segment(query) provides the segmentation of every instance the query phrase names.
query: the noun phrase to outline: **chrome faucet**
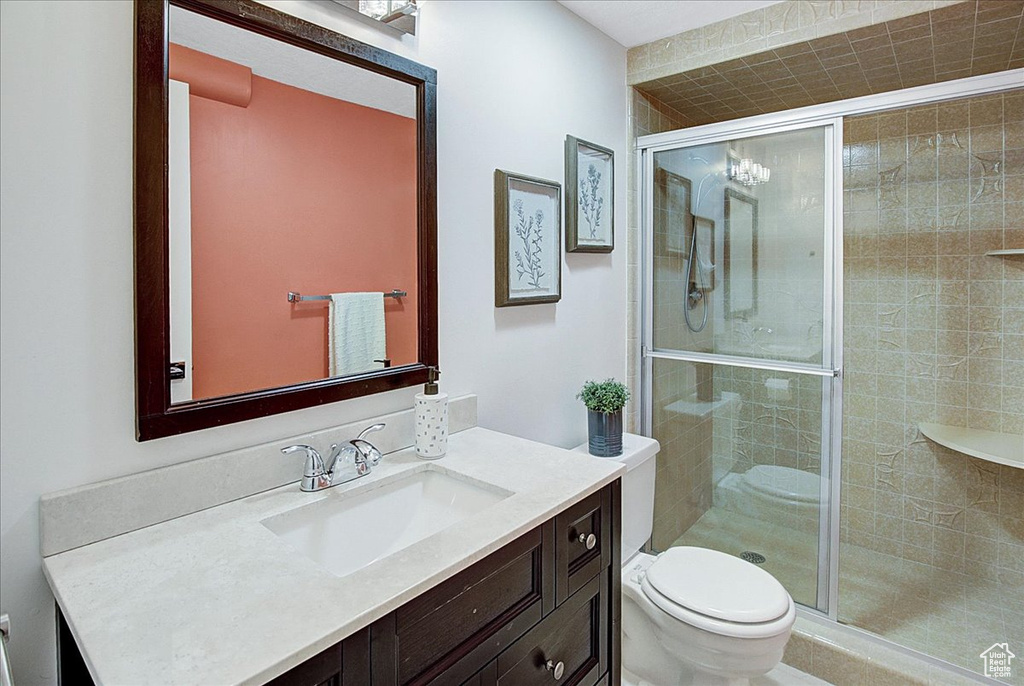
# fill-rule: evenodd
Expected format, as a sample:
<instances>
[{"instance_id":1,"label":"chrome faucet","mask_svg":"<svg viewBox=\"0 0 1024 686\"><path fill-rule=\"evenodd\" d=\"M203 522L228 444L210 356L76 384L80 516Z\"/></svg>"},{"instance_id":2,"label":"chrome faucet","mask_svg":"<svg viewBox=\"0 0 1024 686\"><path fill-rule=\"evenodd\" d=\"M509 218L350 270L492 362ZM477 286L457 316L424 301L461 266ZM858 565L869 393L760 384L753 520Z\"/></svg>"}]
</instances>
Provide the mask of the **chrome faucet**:
<instances>
[{"instance_id":1,"label":"chrome faucet","mask_svg":"<svg viewBox=\"0 0 1024 686\"><path fill-rule=\"evenodd\" d=\"M301 451L305 453L306 458L300 487L302 491L311 492L322 490L357 479L370 473L373 467L379 463L383 456L380 450L364 438L367 434L381 430L386 426L383 422L367 427L356 437L340 447L336 444L332 444L330 454L326 462L315 448L304 444L293 445L281 449L281 453L288 454Z\"/></svg>"}]
</instances>

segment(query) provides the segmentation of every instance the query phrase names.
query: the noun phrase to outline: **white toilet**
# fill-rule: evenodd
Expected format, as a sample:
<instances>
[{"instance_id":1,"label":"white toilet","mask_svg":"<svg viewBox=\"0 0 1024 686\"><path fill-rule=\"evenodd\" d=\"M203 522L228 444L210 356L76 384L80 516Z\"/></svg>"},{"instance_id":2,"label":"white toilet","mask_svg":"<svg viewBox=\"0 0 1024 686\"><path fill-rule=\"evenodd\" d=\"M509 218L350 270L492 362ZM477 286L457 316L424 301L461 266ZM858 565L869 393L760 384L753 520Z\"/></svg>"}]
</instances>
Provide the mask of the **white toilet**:
<instances>
[{"instance_id":1,"label":"white toilet","mask_svg":"<svg viewBox=\"0 0 1024 686\"><path fill-rule=\"evenodd\" d=\"M627 471L622 480L622 651L623 683L635 686L701 686L715 684L743 685L751 678L765 674L779 664L795 620L795 604L781 584L768 572L736 557L708 549L691 547L674 547L655 557L639 551L652 534L657 440L624 433L622 456L613 458L625 464ZM586 451L585 445L576 449Z\"/></svg>"}]
</instances>

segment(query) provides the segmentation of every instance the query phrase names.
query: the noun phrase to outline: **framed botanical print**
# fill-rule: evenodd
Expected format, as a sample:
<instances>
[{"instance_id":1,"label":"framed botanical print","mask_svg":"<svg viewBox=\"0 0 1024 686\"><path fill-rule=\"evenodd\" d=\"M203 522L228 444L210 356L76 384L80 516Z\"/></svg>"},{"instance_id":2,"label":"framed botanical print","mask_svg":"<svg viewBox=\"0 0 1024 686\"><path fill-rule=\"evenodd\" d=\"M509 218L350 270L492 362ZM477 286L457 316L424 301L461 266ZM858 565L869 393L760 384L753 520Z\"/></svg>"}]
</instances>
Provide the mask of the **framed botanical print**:
<instances>
[{"instance_id":1,"label":"framed botanical print","mask_svg":"<svg viewBox=\"0 0 1024 686\"><path fill-rule=\"evenodd\" d=\"M614 163L612 150L567 135L565 144L566 166L566 252L611 252L614 247Z\"/></svg>"},{"instance_id":2,"label":"framed botanical print","mask_svg":"<svg viewBox=\"0 0 1024 686\"><path fill-rule=\"evenodd\" d=\"M495 170L495 307L557 302L560 298L561 276L561 187L558 183L501 170Z\"/></svg>"}]
</instances>

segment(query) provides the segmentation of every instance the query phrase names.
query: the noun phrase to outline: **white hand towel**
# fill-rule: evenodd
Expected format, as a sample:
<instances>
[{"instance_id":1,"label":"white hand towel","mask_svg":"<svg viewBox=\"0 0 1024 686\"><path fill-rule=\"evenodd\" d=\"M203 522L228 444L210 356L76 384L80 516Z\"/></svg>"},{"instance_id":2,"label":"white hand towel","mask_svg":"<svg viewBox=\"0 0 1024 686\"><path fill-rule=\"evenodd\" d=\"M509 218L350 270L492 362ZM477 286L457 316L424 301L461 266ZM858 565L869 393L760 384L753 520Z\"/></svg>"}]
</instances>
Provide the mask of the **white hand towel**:
<instances>
[{"instance_id":1,"label":"white hand towel","mask_svg":"<svg viewBox=\"0 0 1024 686\"><path fill-rule=\"evenodd\" d=\"M373 360L386 358L386 346L383 293L379 292L361 293L348 293L332 294L330 308L329 335L330 375L335 376L354 374L383 368L383 364Z\"/></svg>"}]
</instances>

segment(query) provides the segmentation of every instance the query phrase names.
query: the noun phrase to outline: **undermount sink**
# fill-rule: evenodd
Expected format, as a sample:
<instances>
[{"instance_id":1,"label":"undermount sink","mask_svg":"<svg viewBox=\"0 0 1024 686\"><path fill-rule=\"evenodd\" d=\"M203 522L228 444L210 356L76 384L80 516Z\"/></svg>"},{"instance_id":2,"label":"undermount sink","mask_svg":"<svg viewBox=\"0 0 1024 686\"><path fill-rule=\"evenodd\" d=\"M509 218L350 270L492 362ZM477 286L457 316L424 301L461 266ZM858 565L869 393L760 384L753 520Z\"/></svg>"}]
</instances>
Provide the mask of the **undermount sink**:
<instances>
[{"instance_id":1,"label":"undermount sink","mask_svg":"<svg viewBox=\"0 0 1024 686\"><path fill-rule=\"evenodd\" d=\"M314 503L262 520L262 524L296 550L338 576L345 576L428 537L509 497L511 493L498 488L471 483L428 468L364 490L345 492L326 492L326 496Z\"/></svg>"}]
</instances>

